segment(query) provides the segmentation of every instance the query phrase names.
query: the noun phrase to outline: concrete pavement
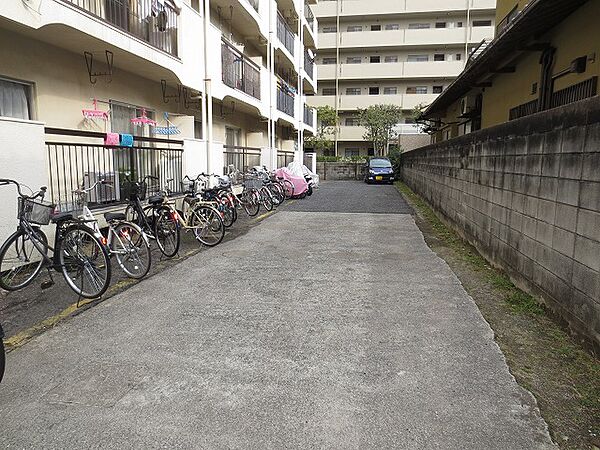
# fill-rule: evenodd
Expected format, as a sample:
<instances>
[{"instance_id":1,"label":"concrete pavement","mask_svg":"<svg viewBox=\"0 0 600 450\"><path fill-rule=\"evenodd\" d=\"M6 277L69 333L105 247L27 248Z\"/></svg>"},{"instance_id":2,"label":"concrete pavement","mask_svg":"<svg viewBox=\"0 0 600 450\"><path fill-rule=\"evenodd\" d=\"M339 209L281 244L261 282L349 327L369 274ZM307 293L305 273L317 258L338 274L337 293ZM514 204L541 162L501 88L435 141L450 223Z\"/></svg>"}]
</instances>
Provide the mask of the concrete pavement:
<instances>
[{"instance_id":1,"label":"concrete pavement","mask_svg":"<svg viewBox=\"0 0 600 450\"><path fill-rule=\"evenodd\" d=\"M531 449L554 448L532 396L516 384L486 322L447 265L429 250L411 215L294 211L339 197L362 191L362 184L326 183L315 196L278 212L242 236L193 257L137 285L44 334L8 355L8 371L0 390L0 448L272 448ZM391 187L369 186L369 196L392 195Z\"/></svg>"}]
</instances>

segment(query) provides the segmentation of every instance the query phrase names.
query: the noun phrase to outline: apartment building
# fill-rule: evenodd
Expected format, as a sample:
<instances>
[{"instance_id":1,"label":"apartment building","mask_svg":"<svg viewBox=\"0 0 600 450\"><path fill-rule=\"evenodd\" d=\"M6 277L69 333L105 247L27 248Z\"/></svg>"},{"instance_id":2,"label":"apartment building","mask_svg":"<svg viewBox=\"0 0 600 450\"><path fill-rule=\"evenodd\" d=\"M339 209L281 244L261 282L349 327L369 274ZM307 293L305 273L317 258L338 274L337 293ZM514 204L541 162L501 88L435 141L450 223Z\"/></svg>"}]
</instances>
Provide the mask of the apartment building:
<instances>
[{"instance_id":1,"label":"apartment building","mask_svg":"<svg viewBox=\"0 0 600 450\"><path fill-rule=\"evenodd\" d=\"M336 136L335 154L341 156L372 155L372 144L363 140L365 129L358 124L357 109L376 104L399 104L405 113L402 123L397 128L400 144L405 150L428 144L429 138L414 124L412 110L419 105L429 105L454 79L463 70L468 54L484 40L492 38L494 33L495 0L323 0L313 9L318 20L318 53L316 61L318 69L318 93L308 101L315 106L330 105L338 111L340 123Z\"/></svg>"},{"instance_id":2,"label":"apartment building","mask_svg":"<svg viewBox=\"0 0 600 450\"><path fill-rule=\"evenodd\" d=\"M312 61L316 46L316 23L309 4L301 0L21 0L0 2L0 146L0 177L12 177L33 187L47 185L53 201L68 204L72 190L79 185L90 185L100 177L112 179L114 187L110 192L92 192L90 199L93 207L112 207L126 199L125 179L154 175L177 192L183 175L207 171L220 174L230 162L240 169L261 163L273 168L302 157L303 135L314 132L315 112L305 104L305 97L317 89ZM13 227L15 212L10 210L0 216L0 233ZM5 188L0 193L0 200L6 205L16 205L14 192Z\"/></svg>"}]
</instances>

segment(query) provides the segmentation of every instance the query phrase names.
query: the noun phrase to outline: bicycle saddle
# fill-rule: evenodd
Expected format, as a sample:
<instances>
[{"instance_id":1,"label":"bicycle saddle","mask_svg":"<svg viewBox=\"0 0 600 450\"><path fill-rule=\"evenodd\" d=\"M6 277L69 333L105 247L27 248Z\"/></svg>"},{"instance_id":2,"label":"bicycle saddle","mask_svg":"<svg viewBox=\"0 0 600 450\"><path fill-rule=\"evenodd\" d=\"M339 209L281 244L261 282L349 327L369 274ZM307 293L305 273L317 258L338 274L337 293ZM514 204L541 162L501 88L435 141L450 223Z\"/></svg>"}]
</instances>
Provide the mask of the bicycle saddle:
<instances>
[{"instance_id":1,"label":"bicycle saddle","mask_svg":"<svg viewBox=\"0 0 600 450\"><path fill-rule=\"evenodd\" d=\"M104 217L107 222L110 222L116 220L125 220L126 218L125 213L117 212L109 212L104 214Z\"/></svg>"},{"instance_id":2,"label":"bicycle saddle","mask_svg":"<svg viewBox=\"0 0 600 450\"><path fill-rule=\"evenodd\" d=\"M159 195L154 195L149 197L148 199L148 203L151 204L159 204L163 202L164 201L164 197L162 195L158 194Z\"/></svg>"}]
</instances>

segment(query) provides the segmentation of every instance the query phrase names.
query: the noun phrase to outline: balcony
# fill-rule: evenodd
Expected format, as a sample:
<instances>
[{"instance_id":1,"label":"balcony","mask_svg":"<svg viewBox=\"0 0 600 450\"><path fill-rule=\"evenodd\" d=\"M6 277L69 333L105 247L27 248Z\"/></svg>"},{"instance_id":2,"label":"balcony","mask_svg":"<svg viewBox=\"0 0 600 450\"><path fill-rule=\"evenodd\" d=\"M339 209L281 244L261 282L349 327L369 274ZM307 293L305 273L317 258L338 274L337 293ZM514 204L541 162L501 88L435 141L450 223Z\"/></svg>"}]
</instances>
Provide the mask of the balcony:
<instances>
[{"instance_id":1,"label":"balcony","mask_svg":"<svg viewBox=\"0 0 600 450\"><path fill-rule=\"evenodd\" d=\"M255 98L260 100L261 96L260 69L256 64L251 61L244 55L225 41L222 41L221 45L222 49L222 80L225 85L243 92Z\"/></svg>"},{"instance_id":2,"label":"balcony","mask_svg":"<svg viewBox=\"0 0 600 450\"><path fill-rule=\"evenodd\" d=\"M128 33L158 49L178 57L178 44L177 40L178 30L178 13L168 0L162 3L149 0L139 0L135 2L130 2L126 0L107 0L103 1L93 0L61 0L64 2L75 6Z\"/></svg>"},{"instance_id":3,"label":"balcony","mask_svg":"<svg viewBox=\"0 0 600 450\"><path fill-rule=\"evenodd\" d=\"M438 94L398 94L396 95L342 95L338 97L334 96L318 96L306 97L309 104L314 107L330 105L329 106L335 107L336 98L338 98L338 109L350 111L360 108L366 108L371 105L378 104L393 104L401 106L404 110L410 110L419 104L423 104L427 105L433 102L437 98Z\"/></svg>"},{"instance_id":4,"label":"balcony","mask_svg":"<svg viewBox=\"0 0 600 450\"><path fill-rule=\"evenodd\" d=\"M392 0L384 0L370 1L363 0L361 1L349 1L340 3L340 16L363 16L374 15L428 13L435 15L435 12L445 13L455 11L465 11L467 2L464 0L408 0L404 1ZM337 2L321 1L314 8L315 15L320 18L325 17L336 17ZM470 0L471 6L471 10L489 10L493 12L496 6L496 0Z\"/></svg>"},{"instance_id":5,"label":"balcony","mask_svg":"<svg viewBox=\"0 0 600 450\"><path fill-rule=\"evenodd\" d=\"M479 27L448 28L438 29L434 28L428 29L407 29L378 31L340 32L340 48L386 47L409 46L417 47L427 45L431 46L442 45L462 45L467 41L471 43L479 43L485 38L494 37L494 26ZM337 33L319 33L319 48L324 49L328 48L334 49L336 45L336 39Z\"/></svg>"},{"instance_id":6,"label":"balcony","mask_svg":"<svg viewBox=\"0 0 600 450\"><path fill-rule=\"evenodd\" d=\"M364 141L364 136L366 132L366 128L361 126L340 126L338 130L338 139L342 141ZM395 127L395 131L400 135L407 135L422 134L419 130L418 126L414 124L399 124Z\"/></svg>"},{"instance_id":7,"label":"balcony","mask_svg":"<svg viewBox=\"0 0 600 450\"><path fill-rule=\"evenodd\" d=\"M307 50L305 48L304 55L304 68L306 73L310 78L314 80L314 61Z\"/></svg>"},{"instance_id":8,"label":"balcony","mask_svg":"<svg viewBox=\"0 0 600 450\"><path fill-rule=\"evenodd\" d=\"M304 8L304 16L307 22L311 29L314 29L315 18L311 8L310 7L307 3L305 3Z\"/></svg>"},{"instance_id":9,"label":"balcony","mask_svg":"<svg viewBox=\"0 0 600 450\"><path fill-rule=\"evenodd\" d=\"M284 82L278 79L277 88L277 109L291 117L295 117L295 95L291 88Z\"/></svg>"},{"instance_id":10,"label":"balcony","mask_svg":"<svg viewBox=\"0 0 600 450\"><path fill-rule=\"evenodd\" d=\"M436 78L457 77L461 72L465 63L461 61L447 61L433 62L411 62L389 63L344 64L340 65L339 78L348 80L357 79L389 79L412 78ZM330 65L319 65L319 80L334 80L336 77L336 65L332 64Z\"/></svg>"},{"instance_id":11,"label":"balcony","mask_svg":"<svg viewBox=\"0 0 600 450\"><path fill-rule=\"evenodd\" d=\"M283 17L279 12L277 15L277 36L279 40L289 52L293 57L294 55L295 37L294 33Z\"/></svg>"},{"instance_id":12,"label":"balcony","mask_svg":"<svg viewBox=\"0 0 600 450\"><path fill-rule=\"evenodd\" d=\"M315 110L307 105L305 104L304 106L303 123L313 128L315 127Z\"/></svg>"}]
</instances>

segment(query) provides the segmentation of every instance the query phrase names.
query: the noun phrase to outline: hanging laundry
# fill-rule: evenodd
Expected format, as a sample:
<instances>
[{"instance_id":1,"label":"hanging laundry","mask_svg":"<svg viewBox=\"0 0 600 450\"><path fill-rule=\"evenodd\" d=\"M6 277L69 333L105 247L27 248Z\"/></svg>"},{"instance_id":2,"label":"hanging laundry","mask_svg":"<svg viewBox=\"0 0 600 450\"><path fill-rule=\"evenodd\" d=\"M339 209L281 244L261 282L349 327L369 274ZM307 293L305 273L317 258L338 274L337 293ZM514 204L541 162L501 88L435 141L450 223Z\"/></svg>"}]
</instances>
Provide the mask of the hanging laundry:
<instances>
[{"instance_id":1,"label":"hanging laundry","mask_svg":"<svg viewBox=\"0 0 600 450\"><path fill-rule=\"evenodd\" d=\"M130 134L121 134L120 137L120 146L125 147L133 147L133 142L134 140L132 135Z\"/></svg>"},{"instance_id":2,"label":"hanging laundry","mask_svg":"<svg viewBox=\"0 0 600 450\"><path fill-rule=\"evenodd\" d=\"M120 144L120 137L118 133L107 133L105 137L105 145L108 146L119 146Z\"/></svg>"}]
</instances>

